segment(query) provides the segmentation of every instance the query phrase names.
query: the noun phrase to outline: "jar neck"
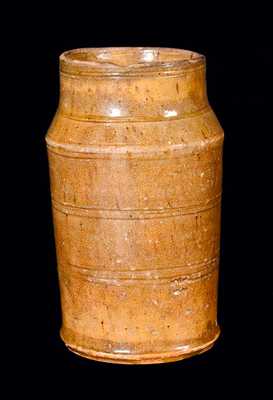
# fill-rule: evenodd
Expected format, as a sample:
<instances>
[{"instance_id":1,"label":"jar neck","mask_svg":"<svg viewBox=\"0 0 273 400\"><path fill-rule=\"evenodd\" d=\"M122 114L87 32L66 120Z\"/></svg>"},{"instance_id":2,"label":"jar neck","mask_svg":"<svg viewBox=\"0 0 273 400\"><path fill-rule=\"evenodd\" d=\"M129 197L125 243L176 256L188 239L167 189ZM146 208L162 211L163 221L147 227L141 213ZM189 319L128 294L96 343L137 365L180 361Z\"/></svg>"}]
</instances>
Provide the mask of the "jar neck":
<instances>
[{"instance_id":1,"label":"jar neck","mask_svg":"<svg viewBox=\"0 0 273 400\"><path fill-rule=\"evenodd\" d=\"M81 120L108 121L120 121L133 120L152 121L183 118L199 112L208 106L206 90L205 67L205 59L201 56L194 61L180 60L173 62L157 62L128 65L120 65L104 62L85 61L66 58L62 54L60 69L60 93L59 112L68 117ZM163 51L168 49L160 49Z\"/></svg>"}]
</instances>

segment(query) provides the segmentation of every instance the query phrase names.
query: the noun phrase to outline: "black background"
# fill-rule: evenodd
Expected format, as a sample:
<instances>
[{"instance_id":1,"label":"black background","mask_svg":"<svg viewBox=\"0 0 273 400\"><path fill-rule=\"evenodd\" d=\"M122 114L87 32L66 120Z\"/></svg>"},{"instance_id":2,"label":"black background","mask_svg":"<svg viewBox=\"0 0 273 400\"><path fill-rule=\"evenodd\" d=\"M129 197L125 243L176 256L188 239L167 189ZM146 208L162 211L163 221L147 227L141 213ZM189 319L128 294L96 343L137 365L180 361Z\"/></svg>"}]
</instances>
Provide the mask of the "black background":
<instances>
[{"instance_id":1,"label":"black background","mask_svg":"<svg viewBox=\"0 0 273 400\"><path fill-rule=\"evenodd\" d=\"M215 5L209 10L199 9L187 11L181 6L159 4L150 10L132 4L115 12L105 3L102 10L72 7L76 15L68 17L61 13L54 19L55 9L47 9L49 16L42 18L45 6L29 11L28 19L23 18L17 26L16 56L20 63L16 65L20 88L21 105L20 133L17 137L16 150L20 156L14 169L18 175L16 191L23 209L19 246L11 255L21 261L16 280L18 297L12 315L15 326L15 355L12 359L11 375L24 376L24 385L29 388L36 381L44 380L45 387L57 379L63 379L69 388L79 379L87 391L100 390L103 395L108 387L123 391L125 382L130 384L126 391L168 386L172 397L177 392L181 397L186 389L215 392L218 383L222 389L234 391L239 383L243 390L256 383L259 370L263 372L263 379L267 375L264 360L269 354L269 327L270 313L267 306L272 303L272 291L266 289L269 278L270 258L265 254L270 246L270 237L265 229L270 228L270 211L269 190L271 183L270 136L273 132L269 122L272 106L271 96L272 50L270 39L270 27L265 10L234 9L229 11L223 6ZM207 80L209 100L225 132L221 255L219 293L219 323L223 333L212 350L194 358L175 363L150 366L125 366L100 363L80 358L67 350L59 338L61 318L50 200L47 158L44 138L58 104L58 57L64 51L72 48L102 46L157 46L189 49L204 54L207 59Z\"/></svg>"}]
</instances>

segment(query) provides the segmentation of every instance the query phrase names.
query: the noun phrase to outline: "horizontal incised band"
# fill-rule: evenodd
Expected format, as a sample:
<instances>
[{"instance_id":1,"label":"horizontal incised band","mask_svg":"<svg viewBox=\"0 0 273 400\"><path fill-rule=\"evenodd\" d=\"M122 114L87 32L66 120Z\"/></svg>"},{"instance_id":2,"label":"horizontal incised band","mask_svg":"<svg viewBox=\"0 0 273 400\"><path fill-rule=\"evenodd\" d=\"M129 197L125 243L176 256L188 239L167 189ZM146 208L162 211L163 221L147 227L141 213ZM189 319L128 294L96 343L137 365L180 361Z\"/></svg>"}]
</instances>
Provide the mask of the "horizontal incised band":
<instances>
[{"instance_id":1,"label":"horizontal incised band","mask_svg":"<svg viewBox=\"0 0 273 400\"><path fill-rule=\"evenodd\" d=\"M49 153L52 153L58 156L77 159L77 158L82 159L124 159L129 160L137 158L143 161L148 161L180 158L186 155L193 156L193 152L203 151L206 146L214 147L221 146L223 142L223 137L222 135L204 142L189 144L171 144L163 146L144 146L122 145L115 146L103 145L85 146L73 144L60 144L55 142L48 138L46 140Z\"/></svg>"},{"instance_id":2,"label":"horizontal incised band","mask_svg":"<svg viewBox=\"0 0 273 400\"><path fill-rule=\"evenodd\" d=\"M160 267L156 269L136 269L128 266L126 270L121 270L101 269L104 267L92 266L83 266L66 263L60 263L59 265L61 272L67 274L72 273L85 278L93 282L108 282L114 284L118 284L119 281L148 281L148 283L154 281L162 283L170 281L175 289L183 288L184 283L189 283L208 278L211 274L214 271L218 268L219 258L219 248L214 258L208 260L204 260L199 263L188 264L180 266Z\"/></svg>"},{"instance_id":3,"label":"horizontal incised band","mask_svg":"<svg viewBox=\"0 0 273 400\"><path fill-rule=\"evenodd\" d=\"M190 72L194 72L198 70L203 70L206 68L202 59L198 64L192 65L184 63L183 69L179 68L165 69L158 70L158 67L155 66L155 68L149 67L149 69L145 68L135 70L133 69L126 71L126 73L112 70L108 72L105 71L101 72L98 70L81 70L77 69L76 71L68 65L62 64L60 70L60 75L76 79L80 79L82 77L90 77L93 79L109 79L135 77L140 78L149 77L158 77L158 78L166 76L173 77L179 77L185 75Z\"/></svg>"},{"instance_id":4,"label":"horizontal incised band","mask_svg":"<svg viewBox=\"0 0 273 400\"><path fill-rule=\"evenodd\" d=\"M201 213L213 208L220 204L221 198L221 193L220 193L205 203L198 204L175 208L141 209L101 209L89 207L81 207L62 203L52 199L52 208L66 215L98 219L137 220L161 218L175 217L175 216Z\"/></svg>"},{"instance_id":5,"label":"horizontal incised band","mask_svg":"<svg viewBox=\"0 0 273 400\"><path fill-rule=\"evenodd\" d=\"M75 121L100 123L126 123L130 122L134 123L138 122L145 123L168 121L174 121L187 119L197 117L206 113L211 110L208 104L206 104L196 110L189 112L183 112L175 110L170 114L166 109L166 116L163 111L163 113L159 115L148 115L150 116L142 115L138 115L134 114L132 115L111 117L110 115L85 115L75 114L71 115L64 112L64 111L60 112L62 117Z\"/></svg>"}]
</instances>

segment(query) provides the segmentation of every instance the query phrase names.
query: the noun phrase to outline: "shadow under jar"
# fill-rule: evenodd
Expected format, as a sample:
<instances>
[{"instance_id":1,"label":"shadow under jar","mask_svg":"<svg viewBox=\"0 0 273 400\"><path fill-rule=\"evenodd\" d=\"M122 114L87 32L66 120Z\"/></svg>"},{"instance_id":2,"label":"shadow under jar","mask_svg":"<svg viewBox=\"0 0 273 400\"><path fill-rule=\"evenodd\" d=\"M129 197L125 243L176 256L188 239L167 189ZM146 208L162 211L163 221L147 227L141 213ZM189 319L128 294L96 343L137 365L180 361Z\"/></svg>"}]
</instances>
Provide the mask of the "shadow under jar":
<instances>
[{"instance_id":1,"label":"shadow under jar","mask_svg":"<svg viewBox=\"0 0 273 400\"><path fill-rule=\"evenodd\" d=\"M59 106L46 138L49 160L52 201L63 319L61 337L69 349L82 356L97 360L120 363L158 363L178 360L209 350L219 335L217 320L217 290L219 251L223 132L208 102L205 77L205 59L202 55L186 50L162 48L91 48L67 51L60 56L61 85Z\"/></svg>"}]
</instances>

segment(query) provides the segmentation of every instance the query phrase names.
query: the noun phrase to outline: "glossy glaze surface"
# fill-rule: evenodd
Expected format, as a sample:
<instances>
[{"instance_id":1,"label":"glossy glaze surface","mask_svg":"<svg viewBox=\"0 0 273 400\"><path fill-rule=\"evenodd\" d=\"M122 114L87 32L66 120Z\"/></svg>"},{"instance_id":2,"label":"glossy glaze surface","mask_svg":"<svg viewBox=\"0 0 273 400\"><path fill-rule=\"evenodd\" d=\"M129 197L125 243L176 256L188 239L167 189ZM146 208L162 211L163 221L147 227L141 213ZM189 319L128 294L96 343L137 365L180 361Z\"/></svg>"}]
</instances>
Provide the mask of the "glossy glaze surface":
<instances>
[{"instance_id":1,"label":"glossy glaze surface","mask_svg":"<svg viewBox=\"0 0 273 400\"><path fill-rule=\"evenodd\" d=\"M107 48L103 49L79 49L66 52L60 58L61 87L59 107L47 135L53 211L63 318L61 337L71 350L85 357L106 361L128 363L156 363L185 358L209 349L220 333L217 323L217 291L219 252L223 132L207 100L205 74L205 58L199 54L184 50L153 48Z\"/></svg>"}]
</instances>

